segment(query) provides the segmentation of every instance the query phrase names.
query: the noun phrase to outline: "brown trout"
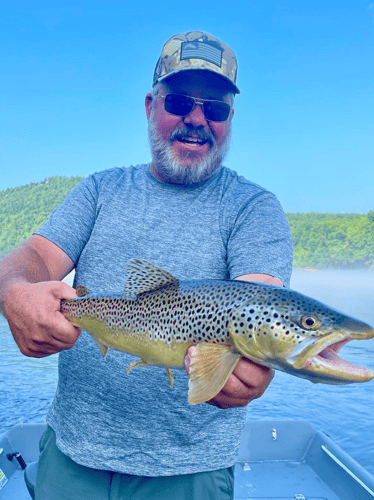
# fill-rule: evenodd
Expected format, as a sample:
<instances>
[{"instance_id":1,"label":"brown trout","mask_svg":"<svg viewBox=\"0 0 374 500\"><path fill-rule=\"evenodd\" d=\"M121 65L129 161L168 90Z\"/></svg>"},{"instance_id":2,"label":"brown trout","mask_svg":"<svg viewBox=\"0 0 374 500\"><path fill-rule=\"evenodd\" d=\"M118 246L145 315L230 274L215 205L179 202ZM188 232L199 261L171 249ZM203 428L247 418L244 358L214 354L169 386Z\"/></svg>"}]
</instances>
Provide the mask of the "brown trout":
<instances>
[{"instance_id":1,"label":"brown trout","mask_svg":"<svg viewBox=\"0 0 374 500\"><path fill-rule=\"evenodd\" d=\"M332 384L341 384L370 381L374 375L372 371L354 365L340 358L337 352L349 341L355 339L369 339L374 337L374 330L371 326L328 307L322 303L289 289L261 283L233 280L202 280L180 281L167 272L143 260L131 259L127 268L124 293L92 293L84 287L77 286L78 297L71 300L62 300L61 311L72 324L89 332L95 340L104 356L109 348L126 352L139 357L140 361L128 366L127 373L132 368L145 365L153 365L166 368L171 388L173 381L171 368L184 369L184 357L189 346L197 345L197 354L193 357L190 370L188 399L190 404L197 404L210 400L221 390L241 357L245 357L259 364L317 382Z\"/></svg>"}]
</instances>

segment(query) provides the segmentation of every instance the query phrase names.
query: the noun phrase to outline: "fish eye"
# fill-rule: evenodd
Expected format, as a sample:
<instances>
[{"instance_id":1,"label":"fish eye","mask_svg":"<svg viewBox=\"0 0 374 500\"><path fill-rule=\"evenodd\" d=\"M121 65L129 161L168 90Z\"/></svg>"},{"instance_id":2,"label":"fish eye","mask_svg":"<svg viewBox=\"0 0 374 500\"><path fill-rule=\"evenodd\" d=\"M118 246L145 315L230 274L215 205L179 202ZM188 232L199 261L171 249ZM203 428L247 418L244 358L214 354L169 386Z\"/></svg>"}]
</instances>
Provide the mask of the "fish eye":
<instances>
[{"instance_id":1,"label":"fish eye","mask_svg":"<svg viewBox=\"0 0 374 500\"><path fill-rule=\"evenodd\" d=\"M310 315L302 317L301 322L303 328L307 330L314 330L318 328L321 324L321 323L316 317Z\"/></svg>"}]
</instances>

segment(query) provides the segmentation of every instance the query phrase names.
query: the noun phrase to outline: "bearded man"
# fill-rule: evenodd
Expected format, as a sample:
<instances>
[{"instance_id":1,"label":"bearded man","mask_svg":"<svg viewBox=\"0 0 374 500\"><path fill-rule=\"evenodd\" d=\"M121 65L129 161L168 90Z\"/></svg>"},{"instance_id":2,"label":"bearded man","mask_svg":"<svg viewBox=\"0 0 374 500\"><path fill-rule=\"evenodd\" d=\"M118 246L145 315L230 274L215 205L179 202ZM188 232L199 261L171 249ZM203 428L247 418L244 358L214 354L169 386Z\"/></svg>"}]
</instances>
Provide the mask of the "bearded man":
<instances>
[{"instance_id":1,"label":"bearded man","mask_svg":"<svg viewBox=\"0 0 374 500\"><path fill-rule=\"evenodd\" d=\"M134 359L131 355L111 350L105 360L90 336L71 325L60 312L61 300L76 297L75 290L59 280L75 269L75 285L82 284L95 291L122 291L128 259L135 257L146 260L170 272L179 279L242 279L288 286L291 272L292 247L289 229L283 210L274 195L222 165L229 145L235 95L240 92L236 84L237 65L235 55L227 45L207 33L195 31L173 36L164 45L155 70L152 89L145 98L152 158L151 164L106 170L90 176L75 188L35 234L3 260L0 266L0 293L1 307L21 352L27 356L42 357L59 352L59 380L56 394L47 418L47 428L41 439L36 494L37 500L108 499L233 499L233 466L248 403L263 394L273 377L273 371L242 358L220 393L207 403L192 406L187 403L187 373L175 371L174 390L167 386L163 369L148 365L126 376L125 369ZM186 369L188 373L190 355L186 353Z\"/></svg>"}]
</instances>

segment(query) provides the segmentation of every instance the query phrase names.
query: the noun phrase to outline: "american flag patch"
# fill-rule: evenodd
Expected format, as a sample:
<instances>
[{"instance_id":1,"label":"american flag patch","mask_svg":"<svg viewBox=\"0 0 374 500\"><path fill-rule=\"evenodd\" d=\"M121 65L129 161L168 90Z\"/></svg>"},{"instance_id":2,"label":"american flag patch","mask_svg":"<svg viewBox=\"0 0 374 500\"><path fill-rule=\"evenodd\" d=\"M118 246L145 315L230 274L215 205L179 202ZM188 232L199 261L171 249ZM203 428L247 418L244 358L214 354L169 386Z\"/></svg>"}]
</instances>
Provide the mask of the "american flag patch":
<instances>
[{"instance_id":1,"label":"american flag patch","mask_svg":"<svg viewBox=\"0 0 374 500\"><path fill-rule=\"evenodd\" d=\"M182 42L181 47L181 53L180 60L195 58L205 60L214 64L221 67L222 59L222 53L223 49L218 48L206 42L198 41L188 41L186 42Z\"/></svg>"}]
</instances>

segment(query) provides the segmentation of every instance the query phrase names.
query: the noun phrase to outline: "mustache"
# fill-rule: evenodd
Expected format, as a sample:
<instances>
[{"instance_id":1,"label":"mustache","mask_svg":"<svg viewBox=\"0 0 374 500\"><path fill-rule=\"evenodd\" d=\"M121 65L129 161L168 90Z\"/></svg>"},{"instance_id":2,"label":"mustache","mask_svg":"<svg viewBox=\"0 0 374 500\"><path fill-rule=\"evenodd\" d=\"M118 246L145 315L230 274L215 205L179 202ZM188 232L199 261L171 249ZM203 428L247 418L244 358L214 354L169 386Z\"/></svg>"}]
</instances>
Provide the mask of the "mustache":
<instances>
[{"instance_id":1,"label":"mustache","mask_svg":"<svg viewBox=\"0 0 374 500\"><path fill-rule=\"evenodd\" d=\"M170 142L177 140L181 140L194 137L197 137L199 141L204 142L208 142L212 146L214 146L216 142L214 136L210 133L201 128L197 128L192 126L189 127L185 125L178 128L174 130L170 137Z\"/></svg>"}]
</instances>

